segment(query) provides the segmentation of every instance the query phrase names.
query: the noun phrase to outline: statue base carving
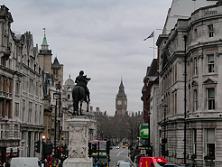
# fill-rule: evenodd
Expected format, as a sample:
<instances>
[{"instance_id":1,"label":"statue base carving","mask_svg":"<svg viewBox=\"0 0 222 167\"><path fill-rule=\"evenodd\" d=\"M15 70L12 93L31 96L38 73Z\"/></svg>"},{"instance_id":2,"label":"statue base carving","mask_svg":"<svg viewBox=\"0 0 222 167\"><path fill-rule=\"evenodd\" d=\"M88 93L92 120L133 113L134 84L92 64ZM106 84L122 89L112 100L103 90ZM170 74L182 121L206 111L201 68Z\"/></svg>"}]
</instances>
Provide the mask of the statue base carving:
<instances>
[{"instance_id":1,"label":"statue base carving","mask_svg":"<svg viewBox=\"0 0 222 167\"><path fill-rule=\"evenodd\" d=\"M68 148L69 152L68 158L63 162L63 167L92 167L93 165L92 159L88 157L88 146L89 134L89 130L90 124L94 121L90 119L75 117L77 118L74 118L67 120L68 124L69 134L69 144Z\"/></svg>"}]
</instances>

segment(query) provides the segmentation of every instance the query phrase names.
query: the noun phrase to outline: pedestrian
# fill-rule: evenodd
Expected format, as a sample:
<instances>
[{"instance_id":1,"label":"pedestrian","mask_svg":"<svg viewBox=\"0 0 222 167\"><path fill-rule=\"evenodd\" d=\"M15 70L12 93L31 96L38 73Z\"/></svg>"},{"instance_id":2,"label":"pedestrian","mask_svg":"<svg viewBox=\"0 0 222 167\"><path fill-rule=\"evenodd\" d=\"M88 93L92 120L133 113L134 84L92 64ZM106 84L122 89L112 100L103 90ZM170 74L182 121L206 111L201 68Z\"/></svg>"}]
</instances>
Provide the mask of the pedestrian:
<instances>
[{"instance_id":1,"label":"pedestrian","mask_svg":"<svg viewBox=\"0 0 222 167\"><path fill-rule=\"evenodd\" d=\"M5 167L10 167L10 164L7 160Z\"/></svg>"},{"instance_id":2,"label":"pedestrian","mask_svg":"<svg viewBox=\"0 0 222 167\"><path fill-rule=\"evenodd\" d=\"M3 164L1 160L0 163L0 167L3 167Z\"/></svg>"}]
</instances>

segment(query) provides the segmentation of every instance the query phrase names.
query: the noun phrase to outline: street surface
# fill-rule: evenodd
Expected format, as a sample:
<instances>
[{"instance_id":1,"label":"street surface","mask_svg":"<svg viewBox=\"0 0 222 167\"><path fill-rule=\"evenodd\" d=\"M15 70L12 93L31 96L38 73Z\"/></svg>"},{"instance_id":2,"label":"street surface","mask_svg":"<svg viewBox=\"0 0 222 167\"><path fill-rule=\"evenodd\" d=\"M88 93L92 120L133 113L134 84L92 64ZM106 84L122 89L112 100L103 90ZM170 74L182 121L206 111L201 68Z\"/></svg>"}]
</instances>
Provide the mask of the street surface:
<instances>
[{"instance_id":1,"label":"street surface","mask_svg":"<svg viewBox=\"0 0 222 167\"><path fill-rule=\"evenodd\" d=\"M111 160L110 163L110 167L116 167L116 165L118 161L118 160L122 160L129 161L128 154L128 148L124 148L120 147L119 149L114 148L110 150L110 156Z\"/></svg>"}]
</instances>

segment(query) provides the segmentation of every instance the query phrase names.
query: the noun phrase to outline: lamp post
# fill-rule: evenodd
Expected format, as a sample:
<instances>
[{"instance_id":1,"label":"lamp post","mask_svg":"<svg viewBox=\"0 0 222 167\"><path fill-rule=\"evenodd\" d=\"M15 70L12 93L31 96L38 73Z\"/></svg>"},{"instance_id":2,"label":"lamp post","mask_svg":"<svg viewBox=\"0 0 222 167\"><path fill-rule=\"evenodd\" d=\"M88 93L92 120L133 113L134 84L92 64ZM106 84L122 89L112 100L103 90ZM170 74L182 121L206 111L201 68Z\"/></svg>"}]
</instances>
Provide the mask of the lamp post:
<instances>
[{"instance_id":1,"label":"lamp post","mask_svg":"<svg viewBox=\"0 0 222 167\"><path fill-rule=\"evenodd\" d=\"M60 93L56 92L53 94L54 98L55 99L56 99L55 111L54 120L54 156L56 152L56 139L57 125L57 110L58 104L57 106L59 95L59 94Z\"/></svg>"},{"instance_id":2,"label":"lamp post","mask_svg":"<svg viewBox=\"0 0 222 167\"><path fill-rule=\"evenodd\" d=\"M44 160L44 156L45 146L45 141L46 137L47 136L43 135L42 135L41 139L42 137L41 144L41 159Z\"/></svg>"},{"instance_id":3,"label":"lamp post","mask_svg":"<svg viewBox=\"0 0 222 167\"><path fill-rule=\"evenodd\" d=\"M54 121L54 155L56 155L56 140L57 126L57 112L58 104L58 100L60 97L60 92L57 90L60 90L61 86L60 83L57 83L56 86L56 91L53 95L53 98L56 99L55 112L54 118L55 116Z\"/></svg>"},{"instance_id":4,"label":"lamp post","mask_svg":"<svg viewBox=\"0 0 222 167\"><path fill-rule=\"evenodd\" d=\"M187 102L186 93L187 87L186 89L187 75L187 58L186 51L187 47L186 49L187 45L186 47L187 43L187 37L188 36L184 35L184 163L186 166L186 131L187 127L186 122L186 116L187 112L186 114L187 110L186 112L187 108L186 109Z\"/></svg>"}]
</instances>

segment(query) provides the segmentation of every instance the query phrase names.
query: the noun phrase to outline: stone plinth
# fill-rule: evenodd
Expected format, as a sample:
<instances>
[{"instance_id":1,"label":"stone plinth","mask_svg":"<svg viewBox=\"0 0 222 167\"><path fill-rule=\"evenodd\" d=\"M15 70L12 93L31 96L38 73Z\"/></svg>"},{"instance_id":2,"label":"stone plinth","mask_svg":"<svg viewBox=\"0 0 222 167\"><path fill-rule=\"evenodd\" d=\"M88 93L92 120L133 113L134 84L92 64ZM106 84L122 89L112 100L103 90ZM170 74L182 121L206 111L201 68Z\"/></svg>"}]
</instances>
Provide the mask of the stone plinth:
<instances>
[{"instance_id":1,"label":"stone plinth","mask_svg":"<svg viewBox=\"0 0 222 167\"><path fill-rule=\"evenodd\" d=\"M89 132L88 132L90 124L91 121L92 123L92 120L84 118L75 118L67 120L68 124L69 132L69 148L68 146L69 153L68 158L63 162L63 166L66 167L91 167L93 166L92 159L91 160L88 156L88 141L89 135L88 137Z\"/></svg>"}]
</instances>

